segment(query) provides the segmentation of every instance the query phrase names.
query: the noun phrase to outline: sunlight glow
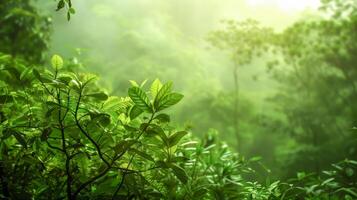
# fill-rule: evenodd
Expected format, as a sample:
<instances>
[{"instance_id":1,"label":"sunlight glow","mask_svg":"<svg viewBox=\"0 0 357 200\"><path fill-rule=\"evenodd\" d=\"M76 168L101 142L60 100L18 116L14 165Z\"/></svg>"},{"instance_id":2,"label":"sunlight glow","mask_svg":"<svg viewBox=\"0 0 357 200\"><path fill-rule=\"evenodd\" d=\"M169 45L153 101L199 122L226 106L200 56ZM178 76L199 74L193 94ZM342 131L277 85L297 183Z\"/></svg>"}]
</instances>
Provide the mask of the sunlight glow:
<instances>
[{"instance_id":1,"label":"sunlight glow","mask_svg":"<svg viewBox=\"0 0 357 200\"><path fill-rule=\"evenodd\" d=\"M312 9L316 9L319 7L320 3L320 1L318 0L246 0L246 1L248 5L253 7L256 6L275 6L285 12L299 12L309 8Z\"/></svg>"}]
</instances>

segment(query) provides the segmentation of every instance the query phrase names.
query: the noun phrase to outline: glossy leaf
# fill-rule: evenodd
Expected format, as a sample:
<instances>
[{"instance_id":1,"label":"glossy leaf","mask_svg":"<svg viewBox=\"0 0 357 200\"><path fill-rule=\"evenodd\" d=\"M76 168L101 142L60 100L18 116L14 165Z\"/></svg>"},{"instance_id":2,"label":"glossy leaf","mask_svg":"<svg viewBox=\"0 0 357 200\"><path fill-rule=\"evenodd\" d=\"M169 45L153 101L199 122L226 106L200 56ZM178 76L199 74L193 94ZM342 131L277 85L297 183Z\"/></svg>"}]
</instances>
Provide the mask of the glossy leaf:
<instances>
[{"instance_id":1,"label":"glossy leaf","mask_svg":"<svg viewBox=\"0 0 357 200\"><path fill-rule=\"evenodd\" d=\"M143 113L143 110L141 109L136 105L134 105L130 110L130 119L132 120L134 119Z\"/></svg>"},{"instance_id":2,"label":"glossy leaf","mask_svg":"<svg viewBox=\"0 0 357 200\"><path fill-rule=\"evenodd\" d=\"M152 107L150 102L147 96L144 91L143 91L138 87L133 87L128 90L128 94L129 96L135 104L136 105L142 110L148 112L152 112Z\"/></svg>"},{"instance_id":3,"label":"glossy leaf","mask_svg":"<svg viewBox=\"0 0 357 200\"><path fill-rule=\"evenodd\" d=\"M123 140L118 143L114 148L114 150L116 154L120 154L125 152L128 151L131 146L137 142L138 141L131 139L127 139L129 140Z\"/></svg>"},{"instance_id":4,"label":"glossy leaf","mask_svg":"<svg viewBox=\"0 0 357 200\"><path fill-rule=\"evenodd\" d=\"M158 102L155 108L156 108L156 111L160 111L164 109L168 108L176 104L181 101L184 96L180 94L176 93L172 93L165 96Z\"/></svg>"},{"instance_id":5,"label":"glossy leaf","mask_svg":"<svg viewBox=\"0 0 357 200\"><path fill-rule=\"evenodd\" d=\"M160 121L162 123L169 123L170 121L170 116L166 114L162 113L158 115L153 119L156 119Z\"/></svg>"},{"instance_id":6,"label":"glossy leaf","mask_svg":"<svg viewBox=\"0 0 357 200\"><path fill-rule=\"evenodd\" d=\"M53 55L51 59L51 63L53 68L59 70L57 69L61 69L63 66L63 60L59 55L55 54L56 55Z\"/></svg>"},{"instance_id":7,"label":"glossy leaf","mask_svg":"<svg viewBox=\"0 0 357 200\"><path fill-rule=\"evenodd\" d=\"M177 132L170 136L169 139L169 146L171 147L179 143L180 140L186 135L187 135L187 132L185 131L179 131L181 132Z\"/></svg>"},{"instance_id":8,"label":"glossy leaf","mask_svg":"<svg viewBox=\"0 0 357 200\"><path fill-rule=\"evenodd\" d=\"M137 154L143 158L150 161L154 162L154 159L148 154L142 151L136 150L138 149L131 148L130 151L136 154Z\"/></svg>"},{"instance_id":9,"label":"glossy leaf","mask_svg":"<svg viewBox=\"0 0 357 200\"><path fill-rule=\"evenodd\" d=\"M188 176L185 170L181 167L173 163L170 163L169 166L172 170L176 177L184 184L186 184L188 181Z\"/></svg>"},{"instance_id":10,"label":"glossy leaf","mask_svg":"<svg viewBox=\"0 0 357 200\"><path fill-rule=\"evenodd\" d=\"M157 108L161 101L163 97L167 95L171 92L172 88L172 82L167 82L169 83L165 83L157 93L155 100L154 99L154 104L155 108Z\"/></svg>"},{"instance_id":11,"label":"glossy leaf","mask_svg":"<svg viewBox=\"0 0 357 200\"><path fill-rule=\"evenodd\" d=\"M155 100L156 97L158 93L162 87L162 84L160 80L159 79L155 79L155 80L152 84L150 88L151 95L154 100Z\"/></svg>"},{"instance_id":12,"label":"glossy leaf","mask_svg":"<svg viewBox=\"0 0 357 200\"><path fill-rule=\"evenodd\" d=\"M104 101L108 99L108 95L104 92L100 92L96 93L86 94L87 97L92 97L98 100L103 101Z\"/></svg>"}]
</instances>

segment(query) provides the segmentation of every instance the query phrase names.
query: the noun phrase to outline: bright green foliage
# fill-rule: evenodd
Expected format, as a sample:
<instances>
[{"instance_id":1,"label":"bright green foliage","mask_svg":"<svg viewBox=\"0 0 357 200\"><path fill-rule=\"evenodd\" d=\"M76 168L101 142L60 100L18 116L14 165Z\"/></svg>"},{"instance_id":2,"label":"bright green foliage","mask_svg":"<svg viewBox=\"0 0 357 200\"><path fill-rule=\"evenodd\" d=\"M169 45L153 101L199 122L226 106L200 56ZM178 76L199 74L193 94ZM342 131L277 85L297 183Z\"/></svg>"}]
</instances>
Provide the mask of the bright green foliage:
<instances>
[{"instance_id":1,"label":"bright green foliage","mask_svg":"<svg viewBox=\"0 0 357 200\"><path fill-rule=\"evenodd\" d=\"M149 99L144 91L143 91L138 87L133 87L128 90L128 94L129 96L138 108L144 111L150 112L151 113L153 112L153 108L149 100Z\"/></svg>"},{"instance_id":2,"label":"bright green foliage","mask_svg":"<svg viewBox=\"0 0 357 200\"><path fill-rule=\"evenodd\" d=\"M225 161L219 161L222 151L213 146L205 147L194 141L184 143L180 141L189 141L187 137L188 132L177 130L169 125L170 117L160 112L179 101L183 96L172 92L172 83L166 83L159 89L156 97L150 101L143 89L135 86L128 90L129 98L109 97L95 85L96 76L78 72L69 72L58 55L52 57L54 69L34 70L23 80L16 78L18 74L8 71L7 75L18 84L26 84L20 89L2 81L1 110L1 122L2 138L1 142L2 170L2 178L3 196L18 199L28 198L47 199L66 198L70 199L85 198L96 199L101 198L147 198L151 199L185 198L220 195L214 183L220 179L217 173L223 173L220 169L232 162L232 170L237 170L239 165L232 154L224 147ZM219 188L232 187L228 173L228 179L220 184ZM147 117L140 109L150 112ZM7 65L4 60L1 65ZM158 107L153 107L154 101ZM213 175L206 176L208 172ZM2 79L8 78L2 75Z\"/></svg>"},{"instance_id":3,"label":"bright green foliage","mask_svg":"<svg viewBox=\"0 0 357 200\"><path fill-rule=\"evenodd\" d=\"M58 70L62 68L63 64L63 59L58 55L53 55L51 61L52 67L56 70Z\"/></svg>"},{"instance_id":4,"label":"bright green foliage","mask_svg":"<svg viewBox=\"0 0 357 200\"><path fill-rule=\"evenodd\" d=\"M95 85L95 76L79 72L69 72L66 65L59 69L61 57L56 55L55 69L34 70L24 78L19 80L11 70L7 73L15 82L25 84L21 89L2 81L1 108L1 175L2 196L17 199L55 199L59 198L78 199L108 199L112 198L125 199L136 198L163 199L289 199L299 196L313 197L321 194L323 190L330 191L329 186L334 186L331 195L347 195L353 198L356 192L351 184L357 167L355 161L347 161L335 166L338 172L325 172L329 177L320 181L315 177L303 185L304 190L300 191L301 180L293 185L276 182L267 186L263 186L256 182L247 182L244 176L255 172L246 165L255 160L247 161L239 158L213 136L201 142L191 139L187 131L180 131L169 125L170 117L153 109L148 113L133 111L133 109L152 108L154 101L159 105L168 105L160 102L178 93L171 93L172 83L167 83L162 86L154 99L149 100L144 89L134 86L128 90L129 97L120 98L108 95ZM6 65L6 59L12 59L4 56L1 65ZM348 179L338 177L344 173ZM301 174L299 180L305 178ZM315 187L323 188L318 191ZM175 98L172 102L179 101ZM134 118L132 112L136 112Z\"/></svg>"},{"instance_id":5,"label":"bright green foliage","mask_svg":"<svg viewBox=\"0 0 357 200\"><path fill-rule=\"evenodd\" d=\"M144 174L149 174L150 168L157 169L156 162L162 163L173 168L180 180L184 180L181 175L186 173L182 168L175 164L170 159L175 157L175 150L167 154L167 149L162 149L159 142L153 143L154 139L147 138L148 131L153 128L166 134L159 119L169 119L162 114L156 119L157 112L151 110L149 121L139 119L132 121L128 115L133 113L132 107L151 108L151 104L148 100L146 94L139 88L130 88L128 93L132 100L125 98L110 97L94 85L95 77L89 74L75 73L67 71L60 56L56 55L51 59L54 70L32 70L33 74L28 72L31 67L23 70L21 78L17 78L17 73L7 71L7 76L1 76L4 82L8 77L18 83L26 86L18 90L2 81L1 109L2 119L1 123L2 137L1 147L2 151L2 158L5 170L3 176L7 177L9 189L8 194L14 198L28 198L32 196L36 198L51 199L62 196L66 196L70 199L74 199L79 195L83 197L89 192L94 183L102 179L115 183L123 180L126 175L128 180L140 178ZM167 137L168 141L161 141L166 143L171 141L169 148L176 146L183 135L181 131L171 137ZM116 190L120 192L122 185L114 185L103 190L97 190L111 196ZM11 173L15 170L23 168L29 168L25 174ZM66 182L66 187L60 188L62 182ZM35 172L38 165L43 169ZM94 196L101 195L94 192ZM6 61L1 63L6 66ZM26 158L31 159L27 163Z\"/></svg>"}]
</instances>

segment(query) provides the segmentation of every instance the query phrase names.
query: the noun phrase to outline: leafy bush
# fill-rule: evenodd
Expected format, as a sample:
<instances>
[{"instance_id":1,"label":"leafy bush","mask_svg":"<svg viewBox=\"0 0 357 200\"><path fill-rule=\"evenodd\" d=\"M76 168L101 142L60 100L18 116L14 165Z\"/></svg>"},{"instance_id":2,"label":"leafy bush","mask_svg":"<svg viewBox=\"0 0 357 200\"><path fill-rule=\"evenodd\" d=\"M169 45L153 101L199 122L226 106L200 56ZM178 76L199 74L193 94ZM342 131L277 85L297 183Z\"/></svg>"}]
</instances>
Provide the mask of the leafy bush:
<instances>
[{"instance_id":1,"label":"leafy bush","mask_svg":"<svg viewBox=\"0 0 357 200\"><path fill-rule=\"evenodd\" d=\"M334 166L336 170L323 172L328 176L324 179L300 173L298 178L286 183L276 182L266 185L253 181L248 181L244 176L255 172L248 165L256 159L246 160L231 152L226 145L218 140L217 135L209 134L203 141L195 140L187 130L178 130L170 124L170 116L162 112L180 101L184 95L172 92L172 82L162 84L158 79L151 83L148 93L145 89L145 82L141 84L132 81L132 87L128 89L128 97L109 96L96 82L97 76L92 74L79 72L72 63L65 64L59 55L52 56L52 69L35 69L24 67L25 63L8 55L1 54L1 87L0 106L1 155L0 170L1 174L2 198L7 199L140 199L284 199L321 198L325 199L344 197L350 199L356 197L356 162L347 160Z\"/></svg>"},{"instance_id":2,"label":"leafy bush","mask_svg":"<svg viewBox=\"0 0 357 200\"><path fill-rule=\"evenodd\" d=\"M140 85L133 81L127 97L110 96L98 86L95 75L87 73L79 73L72 64L65 65L61 57L56 55L51 58L52 68L40 70L27 67L7 55L1 55L1 90L1 160L3 197L19 199L53 199L66 197L70 199L125 198L135 198L144 199L161 198L165 199L180 198L185 199L211 197L221 198L234 197L238 194L236 186L242 179L238 172L244 165L227 147L207 142L198 142L189 138L187 131L177 130L169 124L170 116L162 112L180 101L184 95L172 92L172 82L163 84L157 79L151 84L149 93L144 91L145 82Z\"/></svg>"}]
</instances>

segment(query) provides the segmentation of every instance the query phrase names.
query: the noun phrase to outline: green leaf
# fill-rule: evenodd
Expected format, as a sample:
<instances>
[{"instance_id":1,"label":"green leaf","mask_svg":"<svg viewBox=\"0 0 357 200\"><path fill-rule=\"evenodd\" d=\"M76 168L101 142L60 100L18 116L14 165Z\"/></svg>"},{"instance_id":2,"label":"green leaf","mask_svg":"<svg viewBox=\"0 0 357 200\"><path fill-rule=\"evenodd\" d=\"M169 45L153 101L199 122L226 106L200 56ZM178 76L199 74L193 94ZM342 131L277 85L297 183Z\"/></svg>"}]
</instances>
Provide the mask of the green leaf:
<instances>
[{"instance_id":1,"label":"green leaf","mask_svg":"<svg viewBox=\"0 0 357 200\"><path fill-rule=\"evenodd\" d=\"M130 110L130 119L132 120L139 116L139 115L143 113L143 110L141 109L136 105L134 105Z\"/></svg>"},{"instance_id":2,"label":"green leaf","mask_svg":"<svg viewBox=\"0 0 357 200\"><path fill-rule=\"evenodd\" d=\"M60 0L57 5L57 7L56 11L58 11L62 9L63 7L64 9L65 4L64 0Z\"/></svg>"},{"instance_id":3,"label":"green leaf","mask_svg":"<svg viewBox=\"0 0 357 200\"><path fill-rule=\"evenodd\" d=\"M140 87L138 83L137 82L133 80L129 80L129 81L133 87Z\"/></svg>"},{"instance_id":4,"label":"green leaf","mask_svg":"<svg viewBox=\"0 0 357 200\"><path fill-rule=\"evenodd\" d=\"M128 94L129 96L132 100L141 110L149 112L152 112L152 107L150 102L147 96L144 91L143 91L138 87L133 87L128 90Z\"/></svg>"},{"instance_id":5,"label":"green leaf","mask_svg":"<svg viewBox=\"0 0 357 200\"><path fill-rule=\"evenodd\" d=\"M125 130L129 131L130 132L138 131L139 130L135 127L130 126L126 125L124 125Z\"/></svg>"},{"instance_id":6,"label":"green leaf","mask_svg":"<svg viewBox=\"0 0 357 200\"><path fill-rule=\"evenodd\" d=\"M298 172L297 175L298 180L301 180L305 178L306 177L306 173L304 172Z\"/></svg>"},{"instance_id":7,"label":"green leaf","mask_svg":"<svg viewBox=\"0 0 357 200\"><path fill-rule=\"evenodd\" d=\"M32 71L35 77L36 78L41 81L41 76L39 72L37 71L39 70L33 69Z\"/></svg>"},{"instance_id":8,"label":"green leaf","mask_svg":"<svg viewBox=\"0 0 357 200\"><path fill-rule=\"evenodd\" d=\"M88 94L85 96L90 97L92 97L98 100L103 101L107 100L108 99L108 95L104 92L99 92L97 93Z\"/></svg>"},{"instance_id":9,"label":"green leaf","mask_svg":"<svg viewBox=\"0 0 357 200\"><path fill-rule=\"evenodd\" d=\"M167 168L169 168L168 164L166 162L159 160L161 161L156 161L155 165L158 167L166 169Z\"/></svg>"},{"instance_id":10,"label":"green leaf","mask_svg":"<svg viewBox=\"0 0 357 200\"><path fill-rule=\"evenodd\" d=\"M69 81L72 81L74 77L69 74L61 74L57 76L57 80L58 80L67 85L71 82Z\"/></svg>"},{"instance_id":11,"label":"green leaf","mask_svg":"<svg viewBox=\"0 0 357 200\"><path fill-rule=\"evenodd\" d=\"M186 184L188 180L188 176L185 170L179 166L173 163L169 163L169 167L173 170L173 172L178 179L184 184Z\"/></svg>"},{"instance_id":12,"label":"green leaf","mask_svg":"<svg viewBox=\"0 0 357 200\"><path fill-rule=\"evenodd\" d=\"M150 125L150 126L147 131L146 131L148 135L152 135L159 136L163 142L167 145L169 145L169 140L164 131L160 126L156 125L152 125L154 124Z\"/></svg>"},{"instance_id":13,"label":"green leaf","mask_svg":"<svg viewBox=\"0 0 357 200\"><path fill-rule=\"evenodd\" d=\"M24 80L31 74L29 72L33 69L31 68L26 68L21 74L20 76L20 80Z\"/></svg>"},{"instance_id":14,"label":"green leaf","mask_svg":"<svg viewBox=\"0 0 357 200\"><path fill-rule=\"evenodd\" d=\"M335 191L336 193L342 191L348 193L353 196L356 197L357 197L357 193L354 191L352 190L354 189L348 188L342 187L344 188L341 188Z\"/></svg>"},{"instance_id":15,"label":"green leaf","mask_svg":"<svg viewBox=\"0 0 357 200\"><path fill-rule=\"evenodd\" d=\"M9 130L10 132L23 147L27 148L27 144L25 139L23 135L20 133L14 130Z\"/></svg>"},{"instance_id":16,"label":"green leaf","mask_svg":"<svg viewBox=\"0 0 357 200\"><path fill-rule=\"evenodd\" d=\"M143 158L149 160L149 161L153 161L154 163L154 159L148 154L144 152L140 151L136 149L131 148L130 151L137 154Z\"/></svg>"},{"instance_id":17,"label":"green leaf","mask_svg":"<svg viewBox=\"0 0 357 200\"><path fill-rule=\"evenodd\" d=\"M122 102L119 97L115 97L111 96L112 97L109 97L103 105L103 109L109 111L116 111L119 107L120 109L120 105Z\"/></svg>"},{"instance_id":18,"label":"green leaf","mask_svg":"<svg viewBox=\"0 0 357 200\"><path fill-rule=\"evenodd\" d=\"M178 103L184 96L181 94L176 93L172 93L163 97L160 101L155 107L156 111L160 111L164 109L172 106Z\"/></svg>"},{"instance_id":19,"label":"green leaf","mask_svg":"<svg viewBox=\"0 0 357 200\"><path fill-rule=\"evenodd\" d=\"M68 10L67 15L67 20L70 21L71 15L71 14Z\"/></svg>"},{"instance_id":20,"label":"green leaf","mask_svg":"<svg viewBox=\"0 0 357 200\"><path fill-rule=\"evenodd\" d=\"M120 154L126 152L131 146L137 142L136 140L132 139L126 139L128 140L123 140L118 143L114 148L114 150L116 154Z\"/></svg>"},{"instance_id":21,"label":"green leaf","mask_svg":"<svg viewBox=\"0 0 357 200\"><path fill-rule=\"evenodd\" d=\"M76 80L72 80L69 82L69 86L72 90L73 89L78 92L80 92L81 88L81 84Z\"/></svg>"},{"instance_id":22,"label":"green leaf","mask_svg":"<svg viewBox=\"0 0 357 200\"><path fill-rule=\"evenodd\" d=\"M55 87L58 88L67 88L67 85L62 82L58 80L52 80L52 82L50 84Z\"/></svg>"},{"instance_id":23,"label":"green leaf","mask_svg":"<svg viewBox=\"0 0 357 200\"><path fill-rule=\"evenodd\" d=\"M2 131L2 135L1 140L4 140L12 136L12 134L11 129L5 129Z\"/></svg>"},{"instance_id":24,"label":"green leaf","mask_svg":"<svg viewBox=\"0 0 357 200\"><path fill-rule=\"evenodd\" d=\"M156 96L155 100L154 101L154 105L156 109L159 105L163 97L164 97L170 93L172 88L172 82L167 82L169 83L164 84L159 91Z\"/></svg>"},{"instance_id":25,"label":"green leaf","mask_svg":"<svg viewBox=\"0 0 357 200\"><path fill-rule=\"evenodd\" d=\"M95 121L96 122L100 123L100 125L104 126L104 127L109 125L111 122L110 115L105 113L102 113L90 112L90 115L91 119Z\"/></svg>"},{"instance_id":26,"label":"green leaf","mask_svg":"<svg viewBox=\"0 0 357 200\"><path fill-rule=\"evenodd\" d=\"M68 10L71 14L75 14L75 9L73 8L69 8L69 10Z\"/></svg>"},{"instance_id":27,"label":"green leaf","mask_svg":"<svg viewBox=\"0 0 357 200\"><path fill-rule=\"evenodd\" d=\"M348 168L345 169L345 172L348 177L352 177L354 174L354 170L353 169L348 167Z\"/></svg>"},{"instance_id":28,"label":"green leaf","mask_svg":"<svg viewBox=\"0 0 357 200\"><path fill-rule=\"evenodd\" d=\"M178 142L188 133L185 131L179 131L181 132L177 132L170 136L169 139L169 147L171 147L177 144L178 144Z\"/></svg>"},{"instance_id":29,"label":"green leaf","mask_svg":"<svg viewBox=\"0 0 357 200\"><path fill-rule=\"evenodd\" d=\"M32 71L35 78L44 83L51 83L52 81L52 77L49 76L51 75L45 74L40 74L38 70L34 69L32 70L34 71Z\"/></svg>"},{"instance_id":30,"label":"green leaf","mask_svg":"<svg viewBox=\"0 0 357 200\"><path fill-rule=\"evenodd\" d=\"M193 197L196 199L201 199L207 194L208 190L205 188L201 188L195 191L194 192Z\"/></svg>"},{"instance_id":31,"label":"green leaf","mask_svg":"<svg viewBox=\"0 0 357 200\"><path fill-rule=\"evenodd\" d=\"M155 99L158 93L162 87L162 84L160 80L159 79L155 79L150 88L151 95L155 102Z\"/></svg>"},{"instance_id":32,"label":"green leaf","mask_svg":"<svg viewBox=\"0 0 357 200\"><path fill-rule=\"evenodd\" d=\"M143 88L147 82L147 79L146 79L140 84L140 88Z\"/></svg>"},{"instance_id":33,"label":"green leaf","mask_svg":"<svg viewBox=\"0 0 357 200\"><path fill-rule=\"evenodd\" d=\"M158 115L153 119L156 119L160 121L162 123L166 123L170 122L170 116L166 114L163 113Z\"/></svg>"},{"instance_id":34,"label":"green leaf","mask_svg":"<svg viewBox=\"0 0 357 200\"><path fill-rule=\"evenodd\" d=\"M6 54L0 54L0 61L6 63L4 62L9 62L11 60L11 56Z\"/></svg>"},{"instance_id":35,"label":"green leaf","mask_svg":"<svg viewBox=\"0 0 357 200\"><path fill-rule=\"evenodd\" d=\"M51 61L52 67L58 70L58 69L62 68L63 64L63 59L58 55L56 54L52 56Z\"/></svg>"},{"instance_id":36,"label":"green leaf","mask_svg":"<svg viewBox=\"0 0 357 200\"><path fill-rule=\"evenodd\" d=\"M263 160L262 159L262 157L258 156L256 156L249 159L250 162L255 162Z\"/></svg>"},{"instance_id":37,"label":"green leaf","mask_svg":"<svg viewBox=\"0 0 357 200\"><path fill-rule=\"evenodd\" d=\"M5 67L4 69L8 71L13 77L13 78L18 79L19 79L20 75L20 73L18 69L14 67L10 66L5 66Z\"/></svg>"},{"instance_id":38,"label":"green leaf","mask_svg":"<svg viewBox=\"0 0 357 200\"><path fill-rule=\"evenodd\" d=\"M71 0L65 0L69 7L71 8L72 7L72 3Z\"/></svg>"},{"instance_id":39,"label":"green leaf","mask_svg":"<svg viewBox=\"0 0 357 200\"><path fill-rule=\"evenodd\" d=\"M331 182L332 180L333 182L335 178L330 178L326 180L321 183L322 187L323 186Z\"/></svg>"}]
</instances>

